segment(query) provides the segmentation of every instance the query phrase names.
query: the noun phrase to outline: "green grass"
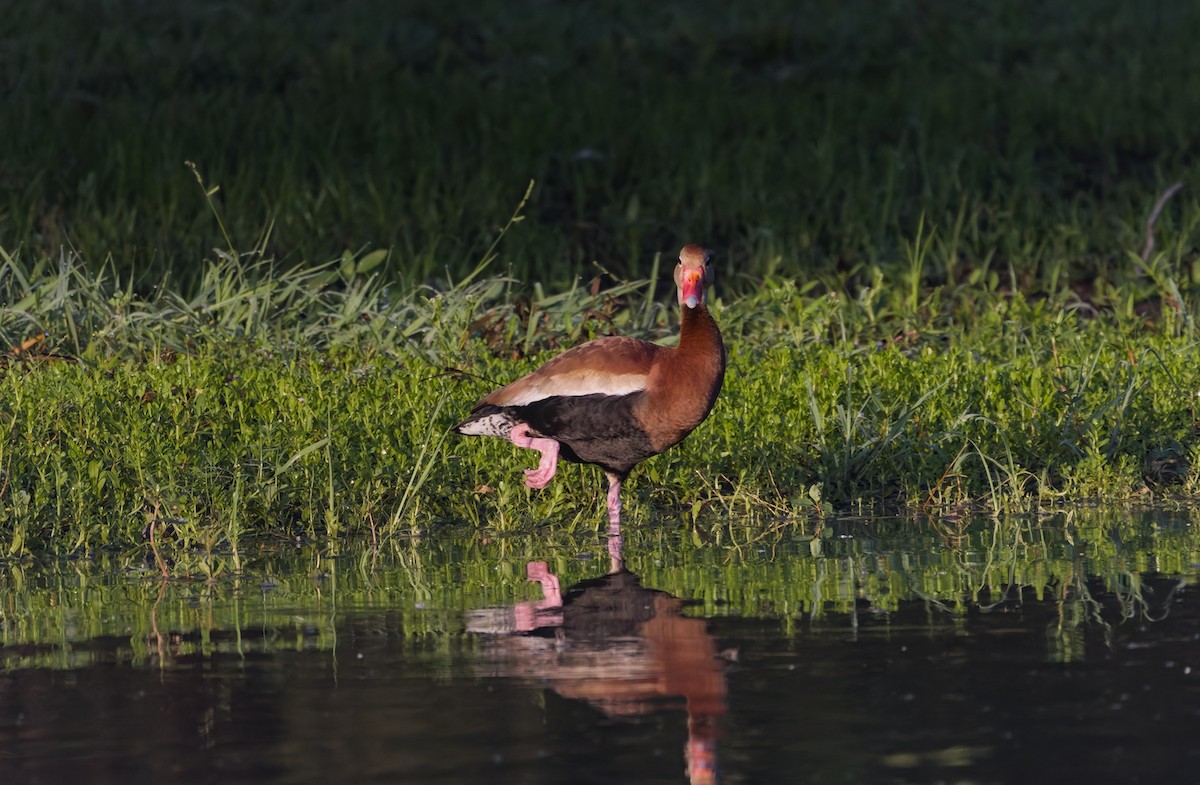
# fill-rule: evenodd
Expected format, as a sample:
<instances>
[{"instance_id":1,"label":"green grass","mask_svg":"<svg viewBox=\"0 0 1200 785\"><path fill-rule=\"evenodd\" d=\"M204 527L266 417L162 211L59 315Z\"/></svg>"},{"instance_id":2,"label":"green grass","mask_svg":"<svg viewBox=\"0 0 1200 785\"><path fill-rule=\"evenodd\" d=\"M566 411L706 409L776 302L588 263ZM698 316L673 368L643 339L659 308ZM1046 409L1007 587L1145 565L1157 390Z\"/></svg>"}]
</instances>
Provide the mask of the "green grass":
<instances>
[{"instance_id":1,"label":"green grass","mask_svg":"<svg viewBox=\"0 0 1200 785\"><path fill-rule=\"evenodd\" d=\"M654 298L651 282L632 282L602 293L581 287L552 295L479 270L451 290L404 289L383 282L369 270L379 257L347 258L318 269L285 271L228 257L201 272L202 287L188 299L161 286L146 298L108 278L90 277L66 260L55 268L9 255L0 270L0 339L14 348L27 336L50 336L6 360L0 380L0 521L13 557L52 544L68 552L143 542L152 524L168 547L235 546L243 536L321 538L357 535L376 539L467 524L484 533L553 525L572 531L597 531L601 521L604 480L594 468L568 466L548 489L535 493L519 482L530 457L499 441L448 437L448 429L483 392L532 368L566 344L611 331L669 340L678 317ZM850 299L772 282L753 295L712 304L726 331L730 362L725 389L710 419L686 442L635 471L627 490L630 526L681 515L702 527L733 518L751 525L795 521L839 511L983 508L996 512L1047 509L1083 499L1189 498L1199 489L1195 301L1154 321L1081 308L1068 296L1035 299L989 290L933 290L914 309L900 286Z\"/></svg>"},{"instance_id":2,"label":"green grass","mask_svg":"<svg viewBox=\"0 0 1200 785\"><path fill-rule=\"evenodd\" d=\"M568 467L548 490L532 493L518 482L529 457L502 443L446 436L477 396L585 338L617 332L669 341L676 327L668 276L675 248L694 240L715 247L720 271L714 307L731 349L728 382L712 418L682 446L640 468L626 490L631 527L666 516L705 530L732 519L754 526L787 525L847 510L1054 509L1082 500L1185 499L1200 491L1196 351L1200 290L1196 169L1200 10L1192 3L982 3L938 10L919 3L700 3L478 4L294 3L113 3L15 4L1 20L0 89L0 348L27 346L0 367L0 530L8 556L160 543L168 557L260 536L391 538L467 524L486 534L554 525L572 532L598 530L604 482L595 469ZM1154 211L1174 181L1186 185Z\"/></svg>"},{"instance_id":3,"label":"green grass","mask_svg":"<svg viewBox=\"0 0 1200 785\"><path fill-rule=\"evenodd\" d=\"M0 123L0 240L35 257L74 247L93 271L105 265L142 286L169 276L190 291L200 259L227 243L204 212L187 160L215 184L230 235L241 249L263 237L269 255L295 265L317 264L350 250L389 249L385 272L413 284L469 272L531 179L537 182L525 224L502 243L504 260L522 280L561 284L598 262L621 278L645 278L655 254L695 240L715 246L729 265L726 282L745 292L773 274L869 283L873 267L910 269L907 248L921 224L937 228L941 254L915 269L907 285L967 283L988 266L1024 289L1055 292L1072 282L1137 279L1125 251L1142 248L1142 225L1158 194L1174 181L1197 182L1197 138L1200 8L1185 0L1022 3L1011 0L948 5L913 2L701 2L477 3L295 2L88 3L71 0L48 12L36 2L14 2L4 15ZM1200 216L1197 192L1190 186L1175 197L1159 224L1168 245L1178 241L1188 264L1181 286L1199 283L1190 233Z\"/></svg>"}]
</instances>

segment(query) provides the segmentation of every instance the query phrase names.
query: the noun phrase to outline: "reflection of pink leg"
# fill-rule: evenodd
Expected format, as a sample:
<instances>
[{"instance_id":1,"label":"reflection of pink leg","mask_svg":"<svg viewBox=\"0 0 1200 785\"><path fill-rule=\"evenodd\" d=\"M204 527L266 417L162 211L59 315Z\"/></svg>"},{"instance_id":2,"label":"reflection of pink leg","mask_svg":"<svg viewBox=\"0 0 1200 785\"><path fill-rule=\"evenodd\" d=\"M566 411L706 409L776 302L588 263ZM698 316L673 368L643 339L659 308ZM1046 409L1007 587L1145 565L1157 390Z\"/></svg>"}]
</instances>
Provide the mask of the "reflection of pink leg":
<instances>
[{"instance_id":1,"label":"reflection of pink leg","mask_svg":"<svg viewBox=\"0 0 1200 785\"><path fill-rule=\"evenodd\" d=\"M610 557L610 572L618 572L624 569L623 554L623 541L620 525L620 515L621 507L620 494L621 478L613 473L605 472L610 484L607 496L607 506L609 518L609 534L608 549Z\"/></svg>"},{"instance_id":2,"label":"reflection of pink leg","mask_svg":"<svg viewBox=\"0 0 1200 785\"><path fill-rule=\"evenodd\" d=\"M610 557L610 573L615 573L620 572L624 569L623 554L623 537L620 534L609 536L608 545L608 549Z\"/></svg>"},{"instance_id":3,"label":"reflection of pink leg","mask_svg":"<svg viewBox=\"0 0 1200 785\"><path fill-rule=\"evenodd\" d=\"M518 632L528 632L541 628L561 625L562 621L561 607L562 601L560 583L557 577L549 572L546 562L528 562L527 567L527 576L529 580L538 582L541 586L544 599L519 603L514 608L514 629Z\"/></svg>"},{"instance_id":4,"label":"reflection of pink leg","mask_svg":"<svg viewBox=\"0 0 1200 785\"><path fill-rule=\"evenodd\" d=\"M546 562L528 562L527 567L527 578L532 581L537 581L541 586L546 607L557 607L562 605L560 585L559 579L554 574L550 573Z\"/></svg>"},{"instance_id":5,"label":"reflection of pink leg","mask_svg":"<svg viewBox=\"0 0 1200 785\"><path fill-rule=\"evenodd\" d=\"M605 472L609 482L609 489L607 495L607 507L609 519L609 531L610 535L620 535L620 519L621 507L620 494L621 478L610 472Z\"/></svg>"},{"instance_id":6,"label":"reflection of pink leg","mask_svg":"<svg viewBox=\"0 0 1200 785\"><path fill-rule=\"evenodd\" d=\"M542 454L536 469L525 470L525 484L531 488L544 488L555 475L559 450L559 443L553 439L533 437L529 435L530 427L526 424L521 423L513 427L509 435L510 440L515 446L537 450Z\"/></svg>"}]
</instances>

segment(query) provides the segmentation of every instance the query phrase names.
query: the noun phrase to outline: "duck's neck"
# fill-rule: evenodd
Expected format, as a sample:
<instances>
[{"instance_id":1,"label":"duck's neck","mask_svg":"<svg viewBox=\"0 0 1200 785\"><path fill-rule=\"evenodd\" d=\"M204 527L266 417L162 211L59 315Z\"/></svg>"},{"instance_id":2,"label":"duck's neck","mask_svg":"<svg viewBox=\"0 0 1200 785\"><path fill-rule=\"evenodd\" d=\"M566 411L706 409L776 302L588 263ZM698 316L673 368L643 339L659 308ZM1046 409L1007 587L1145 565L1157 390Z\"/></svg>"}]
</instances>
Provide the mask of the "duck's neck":
<instances>
[{"instance_id":1,"label":"duck's neck","mask_svg":"<svg viewBox=\"0 0 1200 785\"><path fill-rule=\"evenodd\" d=\"M650 374L639 420L651 438L655 450L660 451L678 442L703 421L714 404L723 382L725 363L725 354L718 327L703 305L693 308L682 307L680 336L677 346L659 355Z\"/></svg>"},{"instance_id":2,"label":"duck's neck","mask_svg":"<svg viewBox=\"0 0 1200 785\"><path fill-rule=\"evenodd\" d=\"M678 349L682 354L691 354L695 352L714 353L714 348L723 358L724 352L723 344L718 326L706 307L701 304L694 308L681 306L681 322Z\"/></svg>"},{"instance_id":3,"label":"duck's neck","mask_svg":"<svg viewBox=\"0 0 1200 785\"><path fill-rule=\"evenodd\" d=\"M722 384L725 365L725 352L720 332L715 321L703 304L693 308L682 306L680 336L676 355L679 366L687 369L686 373L700 385L708 387L708 408L712 405Z\"/></svg>"}]
</instances>

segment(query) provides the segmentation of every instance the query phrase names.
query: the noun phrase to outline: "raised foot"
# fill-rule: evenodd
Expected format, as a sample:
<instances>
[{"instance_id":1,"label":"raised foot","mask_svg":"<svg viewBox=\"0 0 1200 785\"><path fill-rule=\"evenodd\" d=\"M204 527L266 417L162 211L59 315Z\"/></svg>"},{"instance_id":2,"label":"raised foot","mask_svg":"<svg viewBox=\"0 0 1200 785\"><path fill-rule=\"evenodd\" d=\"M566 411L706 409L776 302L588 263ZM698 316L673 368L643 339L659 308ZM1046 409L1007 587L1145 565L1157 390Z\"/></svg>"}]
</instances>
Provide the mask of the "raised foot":
<instances>
[{"instance_id":1,"label":"raised foot","mask_svg":"<svg viewBox=\"0 0 1200 785\"><path fill-rule=\"evenodd\" d=\"M556 472L556 468L553 464L547 468L545 465L546 460L544 456L537 469L528 469L524 470L525 478L524 482L527 487L535 489L545 488L553 478Z\"/></svg>"},{"instance_id":2,"label":"raised foot","mask_svg":"<svg viewBox=\"0 0 1200 785\"><path fill-rule=\"evenodd\" d=\"M541 453L539 464L536 469L525 470L525 483L528 488L543 488L552 480L556 472L559 449L559 443L553 439L530 436L529 426L525 424L519 424L512 429L509 436L510 441L517 446L535 450Z\"/></svg>"}]
</instances>

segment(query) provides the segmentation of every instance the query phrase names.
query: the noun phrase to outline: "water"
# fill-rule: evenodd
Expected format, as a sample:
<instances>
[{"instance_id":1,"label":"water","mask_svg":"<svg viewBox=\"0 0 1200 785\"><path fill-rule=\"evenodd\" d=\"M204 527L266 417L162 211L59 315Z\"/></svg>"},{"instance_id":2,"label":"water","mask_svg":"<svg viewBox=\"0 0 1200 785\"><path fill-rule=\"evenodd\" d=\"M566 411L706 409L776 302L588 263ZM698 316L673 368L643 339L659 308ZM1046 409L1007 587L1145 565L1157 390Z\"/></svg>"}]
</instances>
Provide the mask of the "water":
<instances>
[{"instance_id":1,"label":"water","mask_svg":"<svg viewBox=\"0 0 1200 785\"><path fill-rule=\"evenodd\" d=\"M455 532L377 550L263 547L237 554L180 555L173 569L194 579L161 583L136 554L6 568L0 658L0 783L114 782L660 783L933 783L1194 782L1200 780L1200 611L1195 586L1200 539L1190 515L1096 513L1037 521L858 521L750 534L734 525L700 531L664 526L629 533L624 571L613 573L603 542L555 535L491 539Z\"/></svg>"}]
</instances>

